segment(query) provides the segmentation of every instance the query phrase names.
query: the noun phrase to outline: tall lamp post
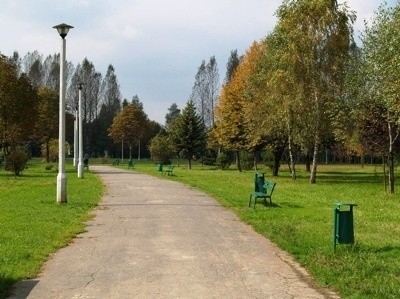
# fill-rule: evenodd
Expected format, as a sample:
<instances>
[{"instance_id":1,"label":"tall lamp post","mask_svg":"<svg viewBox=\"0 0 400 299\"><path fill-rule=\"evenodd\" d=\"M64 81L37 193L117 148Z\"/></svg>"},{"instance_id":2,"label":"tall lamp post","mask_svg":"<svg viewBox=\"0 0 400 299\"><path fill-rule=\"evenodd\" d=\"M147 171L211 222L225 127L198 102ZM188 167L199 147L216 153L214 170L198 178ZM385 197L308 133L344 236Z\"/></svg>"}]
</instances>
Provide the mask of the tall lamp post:
<instances>
[{"instance_id":1,"label":"tall lamp post","mask_svg":"<svg viewBox=\"0 0 400 299\"><path fill-rule=\"evenodd\" d=\"M65 69L66 51L66 42L65 38L72 26L63 23L52 27L57 30L62 39L62 44L60 56L60 78L59 101L59 162L57 180L57 203L66 203L67 199L66 180L67 180L65 170L65 74L64 67Z\"/></svg>"},{"instance_id":2,"label":"tall lamp post","mask_svg":"<svg viewBox=\"0 0 400 299\"><path fill-rule=\"evenodd\" d=\"M74 154L73 165L77 170L78 164L78 106L77 104L75 108L74 123Z\"/></svg>"},{"instance_id":3,"label":"tall lamp post","mask_svg":"<svg viewBox=\"0 0 400 299\"><path fill-rule=\"evenodd\" d=\"M83 131L82 110L82 91L84 83L78 83L79 92L78 105L78 123L79 140L78 142L79 146L79 150L78 171L78 178L82 178L84 177L84 173L83 152Z\"/></svg>"}]
</instances>

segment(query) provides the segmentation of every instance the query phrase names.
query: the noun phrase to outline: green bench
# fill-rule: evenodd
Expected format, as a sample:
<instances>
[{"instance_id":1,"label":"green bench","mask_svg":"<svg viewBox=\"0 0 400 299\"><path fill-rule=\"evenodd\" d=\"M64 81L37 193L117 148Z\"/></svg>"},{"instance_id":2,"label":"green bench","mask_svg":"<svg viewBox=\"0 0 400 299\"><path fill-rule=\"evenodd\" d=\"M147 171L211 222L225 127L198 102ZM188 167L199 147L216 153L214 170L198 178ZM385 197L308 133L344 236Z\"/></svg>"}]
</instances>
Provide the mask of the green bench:
<instances>
[{"instance_id":1,"label":"green bench","mask_svg":"<svg viewBox=\"0 0 400 299\"><path fill-rule=\"evenodd\" d=\"M132 159L129 159L128 162L128 168L134 168L134 163Z\"/></svg>"},{"instance_id":2,"label":"green bench","mask_svg":"<svg viewBox=\"0 0 400 299\"><path fill-rule=\"evenodd\" d=\"M120 162L119 159L117 159L113 161L112 165L115 165L113 166L118 165L119 165Z\"/></svg>"},{"instance_id":3,"label":"green bench","mask_svg":"<svg viewBox=\"0 0 400 299\"><path fill-rule=\"evenodd\" d=\"M251 205L252 198L254 198L254 203L253 207L254 209L258 198L264 199L264 202L266 206L267 204L267 200L268 198L271 206L272 204L272 195L274 191L276 184L275 182L267 181L266 182L264 174L260 174L256 173L255 175L254 182L254 191L250 193L249 208Z\"/></svg>"},{"instance_id":4,"label":"green bench","mask_svg":"<svg viewBox=\"0 0 400 299\"><path fill-rule=\"evenodd\" d=\"M172 165L164 165L162 170L162 174L165 175L172 175L173 173L174 165L170 164Z\"/></svg>"}]
</instances>

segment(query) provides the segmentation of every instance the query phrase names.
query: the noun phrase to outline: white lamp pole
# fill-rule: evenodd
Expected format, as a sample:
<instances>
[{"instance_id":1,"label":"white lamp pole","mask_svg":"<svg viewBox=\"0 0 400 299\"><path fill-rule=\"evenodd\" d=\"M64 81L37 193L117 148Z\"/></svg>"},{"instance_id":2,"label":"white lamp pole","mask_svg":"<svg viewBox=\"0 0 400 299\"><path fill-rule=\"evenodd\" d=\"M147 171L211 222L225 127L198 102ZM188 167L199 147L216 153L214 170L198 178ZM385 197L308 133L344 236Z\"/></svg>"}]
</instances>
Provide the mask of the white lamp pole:
<instances>
[{"instance_id":1,"label":"white lamp pole","mask_svg":"<svg viewBox=\"0 0 400 299\"><path fill-rule=\"evenodd\" d=\"M78 171L78 178L82 178L84 177L84 173L83 152L83 135L82 106L82 89L84 84L82 83L78 83L79 88L79 92L78 111L78 118L79 138L79 142L78 140L79 148L79 152Z\"/></svg>"},{"instance_id":2,"label":"white lamp pole","mask_svg":"<svg viewBox=\"0 0 400 299\"><path fill-rule=\"evenodd\" d=\"M75 110L74 123L74 156L73 165L77 170L78 162L78 108L77 106Z\"/></svg>"},{"instance_id":3,"label":"white lamp pole","mask_svg":"<svg viewBox=\"0 0 400 299\"><path fill-rule=\"evenodd\" d=\"M66 203L67 199L66 180L67 180L65 170L65 74L64 67L65 69L66 51L66 42L65 38L68 33L69 29L74 28L71 26L63 23L52 27L56 29L62 38L62 46L60 56L60 79L59 102L59 163L57 179L57 203Z\"/></svg>"}]
</instances>

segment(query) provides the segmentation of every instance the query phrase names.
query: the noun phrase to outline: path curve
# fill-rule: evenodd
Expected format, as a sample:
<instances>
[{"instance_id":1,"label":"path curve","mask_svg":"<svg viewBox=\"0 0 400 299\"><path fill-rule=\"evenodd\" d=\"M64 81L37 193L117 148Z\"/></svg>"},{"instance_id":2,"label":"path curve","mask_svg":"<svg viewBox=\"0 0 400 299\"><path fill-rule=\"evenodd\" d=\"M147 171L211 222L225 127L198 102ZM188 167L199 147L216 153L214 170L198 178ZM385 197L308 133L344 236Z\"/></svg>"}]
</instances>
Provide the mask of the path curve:
<instances>
[{"instance_id":1,"label":"path curve","mask_svg":"<svg viewBox=\"0 0 400 299\"><path fill-rule=\"evenodd\" d=\"M201 192L179 183L129 171L106 166L91 166L91 171L98 173L106 185L106 192L95 213L95 217L87 223L87 232L80 235L68 246L56 252L45 265L41 274L35 279L19 282L14 287L14 295L9 298L72 298L274 298L278 299L309 298L340 298L335 293L313 287L313 281L304 269L294 262L291 257L262 236L253 231L251 227L241 222L234 213L221 206L212 198Z\"/></svg>"}]
</instances>

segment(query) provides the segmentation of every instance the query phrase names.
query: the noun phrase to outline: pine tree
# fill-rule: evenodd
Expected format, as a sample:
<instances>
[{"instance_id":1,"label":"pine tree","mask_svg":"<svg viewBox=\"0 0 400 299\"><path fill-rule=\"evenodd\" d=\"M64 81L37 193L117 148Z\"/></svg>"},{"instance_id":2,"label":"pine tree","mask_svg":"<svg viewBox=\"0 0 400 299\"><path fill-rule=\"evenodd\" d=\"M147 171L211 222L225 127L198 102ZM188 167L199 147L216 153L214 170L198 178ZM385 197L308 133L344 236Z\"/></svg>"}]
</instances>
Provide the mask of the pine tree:
<instances>
[{"instance_id":1,"label":"pine tree","mask_svg":"<svg viewBox=\"0 0 400 299\"><path fill-rule=\"evenodd\" d=\"M176 103L173 103L170 107L169 109L168 107L168 112L165 116L165 127L168 128L175 119L180 116L181 111L178 107Z\"/></svg>"},{"instance_id":2,"label":"pine tree","mask_svg":"<svg viewBox=\"0 0 400 299\"><path fill-rule=\"evenodd\" d=\"M183 110L181 115L174 121L170 127L170 132L172 140L179 154L188 160L189 168L191 170L192 160L198 156L201 156L204 152L206 145L206 132L204 124L200 116L196 113L196 109L194 105L193 101L188 101L187 105Z\"/></svg>"}]
</instances>

